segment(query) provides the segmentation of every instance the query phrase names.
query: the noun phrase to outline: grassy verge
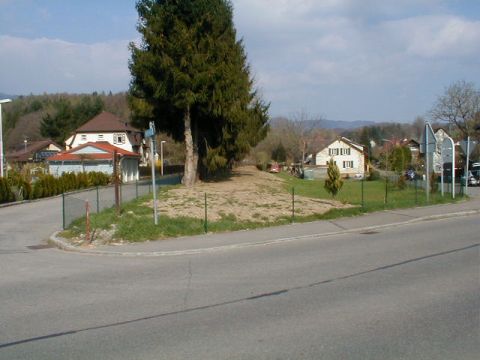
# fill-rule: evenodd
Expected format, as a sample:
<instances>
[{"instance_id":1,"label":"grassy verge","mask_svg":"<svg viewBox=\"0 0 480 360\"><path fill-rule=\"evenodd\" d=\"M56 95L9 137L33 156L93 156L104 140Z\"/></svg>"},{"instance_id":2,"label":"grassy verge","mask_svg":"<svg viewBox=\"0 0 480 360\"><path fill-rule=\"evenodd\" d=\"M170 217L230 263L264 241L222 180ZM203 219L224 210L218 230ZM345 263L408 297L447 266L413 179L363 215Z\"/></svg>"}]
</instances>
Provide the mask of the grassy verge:
<instances>
[{"instance_id":1,"label":"grassy verge","mask_svg":"<svg viewBox=\"0 0 480 360\"><path fill-rule=\"evenodd\" d=\"M415 188L415 183L409 183L404 189L400 189L392 182L385 183L385 180L367 181L363 181L363 197L362 194L362 181L356 180L345 180L342 188L335 199L342 202L363 207L360 212L369 212L387 209L404 208L419 206L434 205L459 201L464 198L458 196L454 200L447 192L443 198L439 192L430 194L428 203L425 190L419 187ZM324 189L324 180L305 180L296 178L286 174L279 174L279 176L285 180L285 187L286 191L291 191L293 187L296 194L308 197L322 199L332 199L331 195ZM357 214L353 209L345 209L354 212L352 213ZM341 216L346 211L340 211ZM332 210L333 214L339 212ZM336 217L340 216L332 215Z\"/></svg>"},{"instance_id":2,"label":"grassy verge","mask_svg":"<svg viewBox=\"0 0 480 360\"><path fill-rule=\"evenodd\" d=\"M148 204L150 197L146 196L123 205L121 214L117 215L113 208L91 216L91 227L94 232L94 237L105 238L110 241L120 239L130 242L136 242L149 240L200 234L205 231L204 221L191 217L168 217L162 214L160 209L159 223L156 227L153 222L153 210ZM322 214L302 214L301 201L296 205L295 222L306 222L310 221L360 215L364 213L386 209L401 208L446 203L459 200L452 200L447 194L444 198L439 194L431 194L427 204L425 191L420 188L416 189L410 186L401 190L393 184L387 184L387 189L384 181L363 181L363 198L362 194L362 182L355 180L346 180L336 199L344 203L354 205L354 207L341 209L334 209ZM225 214L220 220L208 223L208 232L223 232L279 225L290 223L293 218L282 216L271 222L238 221L233 214ZM333 199L324 189L322 180L306 181L284 174L278 174L285 182L284 190L287 197L294 187L296 195L318 199ZM85 232L85 218L81 218L72 223L69 229L61 234L66 238L73 239L81 237ZM171 187L165 187L160 190L159 199L165 199L169 196L168 191Z\"/></svg>"}]
</instances>

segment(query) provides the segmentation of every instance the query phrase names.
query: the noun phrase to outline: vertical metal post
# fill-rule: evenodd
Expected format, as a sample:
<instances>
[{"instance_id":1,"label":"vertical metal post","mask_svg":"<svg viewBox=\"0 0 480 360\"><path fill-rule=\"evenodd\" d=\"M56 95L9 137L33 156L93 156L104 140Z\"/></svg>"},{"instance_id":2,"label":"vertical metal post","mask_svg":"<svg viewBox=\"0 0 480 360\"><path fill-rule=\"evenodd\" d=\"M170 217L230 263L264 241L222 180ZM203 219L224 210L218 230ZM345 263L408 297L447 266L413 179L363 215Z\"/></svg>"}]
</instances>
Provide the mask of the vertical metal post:
<instances>
[{"instance_id":1,"label":"vertical metal post","mask_svg":"<svg viewBox=\"0 0 480 360\"><path fill-rule=\"evenodd\" d=\"M63 230L67 229L66 228L66 224L65 207L65 193L62 193L62 216Z\"/></svg>"},{"instance_id":2,"label":"vertical metal post","mask_svg":"<svg viewBox=\"0 0 480 360\"><path fill-rule=\"evenodd\" d=\"M467 137L466 156L465 175L464 173L465 180L465 188L464 195L467 196L468 196L468 182L469 164L470 146L470 136Z\"/></svg>"},{"instance_id":3,"label":"vertical metal post","mask_svg":"<svg viewBox=\"0 0 480 360\"><path fill-rule=\"evenodd\" d=\"M156 190L155 167L155 144L156 146L155 140L155 136L151 136L151 157L152 177L153 198L154 216L154 225L158 225L157 201Z\"/></svg>"},{"instance_id":4,"label":"vertical metal post","mask_svg":"<svg viewBox=\"0 0 480 360\"><path fill-rule=\"evenodd\" d=\"M417 179L415 174L415 181L414 179L415 185L415 204L418 205L418 192Z\"/></svg>"},{"instance_id":5,"label":"vertical metal post","mask_svg":"<svg viewBox=\"0 0 480 360\"><path fill-rule=\"evenodd\" d=\"M295 189L296 188L292 187L292 220L291 220L293 224L295 221Z\"/></svg>"},{"instance_id":6,"label":"vertical metal post","mask_svg":"<svg viewBox=\"0 0 480 360\"><path fill-rule=\"evenodd\" d=\"M456 177L455 170L455 151L453 148L452 159L452 164L451 179L452 197L452 199L455 199L455 191L456 193L455 184L455 175Z\"/></svg>"},{"instance_id":7,"label":"vertical metal post","mask_svg":"<svg viewBox=\"0 0 480 360\"><path fill-rule=\"evenodd\" d=\"M365 207L364 202L364 180L362 177L361 182L361 205L363 209Z\"/></svg>"},{"instance_id":8,"label":"vertical metal post","mask_svg":"<svg viewBox=\"0 0 480 360\"><path fill-rule=\"evenodd\" d=\"M429 146L428 131L429 130L425 129L425 145L426 175L426 200L428 205L430 198L430 170L429 163L430 163Z\"/></svg>"},{"instance_id":9,"label":"vertical metal post","mask_svg":"<svg viewBox=\"0 0 480 360\"><path fill-rule=\"evenodd\" d=\"M99 196L99 186L97 186L96 189L96 194L97 210L97 215L100 211Z\"/></svg>"},{"instance_id":10,"label":"vertical metal post","mask_svg":"<svg viewBox=\"0 0 480 360\"><path fill-rule=\"evenodd\" d=\"M90 214L89 203L87 199L85 203L86 211L86 230L85 239L88 244L91 242L90 235Z\"/></svg>"},{"instance_id":11,"label":"vertical metal post","mask_svg":"<svg viewBox=\"0 0 480 360\"><path fill-rule=\"evenodd\" d=\"M388 174L386 174L385 179L385 189L384 204L386 207L386 205L388 201Z\"/></svg>"},{"instance_id":12,"label":"vertical metal post","mask_svg":"<svg viewBox=\"0 0 480 360\"><path fill-rule=\"evenodd\" d=\"M117 166L118 168L117 156L117 152L118 151L114 150L113 157L114 157L113 161L113 165L114 169L113 168L114 180L115 201L116 212L118 216L120 213L120 205L119 184L119 180L118 171Z\"/></svg>"},{"instance_id":13,"label":"vertical metal post","mask_svg":"<svg viewBox=\"0 0 480 360\"><path fill-rule=\"evenodd\" d=\"M205 193L204 200L204 206L205 210L204 219L204 232L207 233L208 233L208 220L207 203L207 193Z\"/></svg>"},{"instance_id":14,"label":"vertical metal post","mask_svg":"<svg viewBox=\"0 0 480 360\"><path fill-rule=\"evenodd\" d=\"M442 161L441 174L441 196L444 197L444 172L443 163Z\"/></svg>"},{"instance_id":15,"label":"vertical metal post","mask_svg":"<svg viewBox=\"0 0 480 360\"><path fill-rule=\"evenodd\" d=\"M136 195L136 199L138 199L138 180L136 180L135 185Z\"/></svg>"}]
</instances>

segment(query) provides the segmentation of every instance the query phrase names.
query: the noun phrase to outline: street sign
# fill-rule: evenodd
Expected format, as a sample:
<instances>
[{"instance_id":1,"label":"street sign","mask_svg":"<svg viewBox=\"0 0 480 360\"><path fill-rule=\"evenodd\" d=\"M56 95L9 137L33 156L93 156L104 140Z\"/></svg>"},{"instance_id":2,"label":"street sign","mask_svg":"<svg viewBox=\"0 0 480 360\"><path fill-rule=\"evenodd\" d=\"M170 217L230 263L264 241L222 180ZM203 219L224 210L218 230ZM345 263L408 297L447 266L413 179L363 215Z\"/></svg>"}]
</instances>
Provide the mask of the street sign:
<instances>
[{"instance_id":1,"label":"street sign","mask_svg":"<svg viewBox=\"0 0 480 360\"><path fill-rule=\"evenodd\" d=\"M145 138L149 138L154 136L154 132L153 129L147 129L144 133Z\"/></svg>"},{"instance_id":2,"label":"street sign","mask_svg":"<svg viewBox=\"0 0 480 360\"><path fill-rule=\"evenodd\" d=\"M464 153L469 156L473 151L478 143L478 141L476 141L470 140L468 145L468 140L469 139L460 141L460 145ZM468 150L468 154L467 152Z\"/></svg>"},{"instance_id":3,"label":"street sign","mask_svg":"<svg viewBox=\"0 0 480 360\"><path fill-rule=\"evenodd\" d=\"M443 142L442 145L441 149L442 161L444 163L451 163L453 160L455 155L454 154L454 148L455 148L453 140L449 137L446 137Z\"/></svg>"},{"instance_id":4,"label":"street sign","mask_svg":"<svg viewBox=\"0 0 480 360\"><path fill-rule=\"evenodd\" d=\"M434 153L436 149L436 140L435 135L431 126L428 122L427 124L426 122L424 130L421 137L420 144L420 152L423 153Z\"/></svg>"}]
</instances>

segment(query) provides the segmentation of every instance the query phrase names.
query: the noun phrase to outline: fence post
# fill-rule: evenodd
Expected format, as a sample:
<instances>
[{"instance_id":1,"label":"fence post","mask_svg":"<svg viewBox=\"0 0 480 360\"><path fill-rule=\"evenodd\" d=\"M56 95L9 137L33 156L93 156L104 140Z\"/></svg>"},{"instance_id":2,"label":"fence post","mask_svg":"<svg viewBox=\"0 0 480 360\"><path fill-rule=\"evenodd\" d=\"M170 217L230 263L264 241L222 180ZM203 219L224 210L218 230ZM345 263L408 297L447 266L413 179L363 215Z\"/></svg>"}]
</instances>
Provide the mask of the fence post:
<instances>
[{"instance_id":1,"label":"fence post","mask_svg":"<svg viewBox=\"0 0 480 360\"><path fill-rule=\"evenodd\" d=\"M416 176L414 182L415 180L415 204L418 205L418 192L417 179Z\"/></svg>"},{"instance_id":2,"label":"fence post","mask_svg":"<svg viewBox=\"0 0 480 360\"><path fill-rule=\"evenodd\" d=\"M292 220L291 220L293 224L295 221L295 190L293 186L292 188Z\"/></svg>"},{"instance_id":3,"label":"fence post","mask_svg":"<svg viewBox=\"0 0 480 360\"><path fill-rule=\"evenodd\" d=\"M365 207L364 202L364 180L362 177L361 182L361 203L362 209Z\"/></svg>"},{"instance_id":4,"label":"fence post","mask_svg":"<svg viewBox=\"0 0 480 360\"><path fill-rule=\"evenodd\" d=\"M386 173L385 180L385 191L384 204L386 207L386 205L388 201L388 176Z\"/></svg>"},{"instance_id":5,"label":"fence post","mask_svg":"<svg viewBox=\"0 0 480 360\"><path fill-rule=\"evenodd\" d=\"M205 193L204 202L205 213L204 222L204 232L207 233L208 231L208 221L207 204L207 193Z\"/></svg>"},{"instance_id":6,"label":"fence post","mask_svg":"<svg viewBox=\"0 0 480 360\"><path fill-rule=\"evenodd\" d=\"M136 195L136 199L138 199L138 180L136 180L135 185Z\"/></svg>"},{"instance_id":7,"label":"fence post","mask_svg":"<svg viewBox=\"0 0 480 360\"><path fill-rule=\"evenodd\" d=\"M96 193L97 209L97 215L100 211L99 198L99 186L97 186L96 189Z\"/></svg>"},{"instance_id":8,"label":"fence post","mask_svg":"<svg viewBox=\"0 0 480 360\"><path fill-rule=\"evenodd\" d=\"M85 203L86 211L86 230L85 239L88 244L91 242L90 235L90 214L89 203L87 199Z\"/></svg>"},{"instance_id":9,"label":"fence post","mask_svg":"<svg viewBox=\"0 0 480 360\"><path fill-rule=\"evenodd\" d=\"M63 230L67 229L66 228L66 224L65 205L65 193L62 193L62 216Z\"/></svg>"}]
</instances>

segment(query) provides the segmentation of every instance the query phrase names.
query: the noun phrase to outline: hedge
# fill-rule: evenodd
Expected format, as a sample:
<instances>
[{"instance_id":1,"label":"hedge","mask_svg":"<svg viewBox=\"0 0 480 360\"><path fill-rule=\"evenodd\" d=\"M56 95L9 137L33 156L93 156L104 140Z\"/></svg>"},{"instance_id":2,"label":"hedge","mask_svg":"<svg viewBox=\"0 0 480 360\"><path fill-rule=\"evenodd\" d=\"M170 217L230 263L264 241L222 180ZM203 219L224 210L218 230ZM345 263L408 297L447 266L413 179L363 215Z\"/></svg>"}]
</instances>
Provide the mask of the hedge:
<instances>
[{"instance_id":1,"label":"hedge","mask_svg":"<svg viewBox=\"0 0 480 360\"><path fill-rule=\"evenodd\" d=\"M105 173L97 172L90 172L88 173L64 173L58 178L48 174L40 175L37 180L33 182L33 186L28 182L18 173L13 173L9 174L8 178L0 178L0 203L31 199L35 199L54 196L67 192L91 187L108 185L111 181L111 177Z\"/></svg>"}]
</instances>

